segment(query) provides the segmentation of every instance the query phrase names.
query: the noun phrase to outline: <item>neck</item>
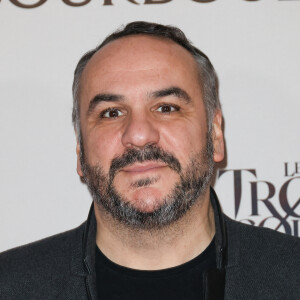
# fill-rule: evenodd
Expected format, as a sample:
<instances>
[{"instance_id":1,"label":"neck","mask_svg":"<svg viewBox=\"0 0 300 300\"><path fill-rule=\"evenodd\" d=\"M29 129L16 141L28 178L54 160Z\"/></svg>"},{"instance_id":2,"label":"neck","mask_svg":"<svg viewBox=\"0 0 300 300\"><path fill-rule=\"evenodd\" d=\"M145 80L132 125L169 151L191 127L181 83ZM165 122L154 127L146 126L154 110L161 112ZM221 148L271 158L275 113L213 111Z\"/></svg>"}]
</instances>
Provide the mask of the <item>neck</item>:
<instances>
[{"instance_id":1,"label":"neck","mask_svg":"<svg viewBox=\"0 0 300 300\"><path fill-rule=\"evenodd\" d=\"M158 230L140 230L129 228L113 219L95 203L95 212L97 223L97 230L96 241L97 245L106 257L118 264L132 269L149 270L155 270L173 267L184 263L192 259L201 253L210 243L215 233L214 218L214 213L209 198L209 188L206 193L202 195L186 214L179 220L173 224Z\"/></svg>"}]
</instances>

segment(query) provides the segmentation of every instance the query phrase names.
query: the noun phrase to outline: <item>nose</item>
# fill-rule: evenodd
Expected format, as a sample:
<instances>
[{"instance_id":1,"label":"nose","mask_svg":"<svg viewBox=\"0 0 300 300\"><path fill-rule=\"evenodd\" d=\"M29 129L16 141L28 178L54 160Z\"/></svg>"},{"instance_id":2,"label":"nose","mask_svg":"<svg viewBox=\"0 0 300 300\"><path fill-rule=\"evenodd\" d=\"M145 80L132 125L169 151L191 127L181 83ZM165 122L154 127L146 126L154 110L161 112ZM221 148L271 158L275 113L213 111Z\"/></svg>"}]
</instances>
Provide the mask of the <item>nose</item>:
<instances>
[{"instance_id":1,"label":"nose","mask_svg":"<svg viewBox=\"0 0 300 300\"><path fill-rule=\"evenodd\" d=\"M149 118L144 114L138 113L140 114L132 114L129 118L122 136L122 144L127 148L141 148L141 149L150 144L157 144L159 141L159 134L158 130L155 125L155 122Z\"/></svg>"}]
</instances>

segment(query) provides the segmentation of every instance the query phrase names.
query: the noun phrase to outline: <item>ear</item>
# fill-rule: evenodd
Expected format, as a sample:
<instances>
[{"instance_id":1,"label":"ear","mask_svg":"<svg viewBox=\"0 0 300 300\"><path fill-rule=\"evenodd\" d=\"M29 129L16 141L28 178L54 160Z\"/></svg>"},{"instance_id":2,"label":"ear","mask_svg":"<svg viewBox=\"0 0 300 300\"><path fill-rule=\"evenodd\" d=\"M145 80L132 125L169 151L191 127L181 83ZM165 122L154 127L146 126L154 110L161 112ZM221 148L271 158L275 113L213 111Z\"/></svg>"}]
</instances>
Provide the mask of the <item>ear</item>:
<instances>
[{"instance_id":1,"label":"ear","mask_svg":"<svg viewBox=\"0 0 300 300\"><path fill-rule=\"evenodd\" d=\"M80 177L83 177L83 174L81 166L80 157L80 144L77 136L76 155L77 153L77 172Z\"/></svg>"},{"instance_id":2,"label":"ear","mask_svg":"<svg viewBox=\"0 0 300 300\"><path fill-rule=\"evenodd\" d=\"M215 162L219 162L223 160L224 156L224 140L222 126L222 114L220 110L217 110L214 116L213 123L212 133L213 137L214 153L214 160Z\"/></svg>"}]
</instances>

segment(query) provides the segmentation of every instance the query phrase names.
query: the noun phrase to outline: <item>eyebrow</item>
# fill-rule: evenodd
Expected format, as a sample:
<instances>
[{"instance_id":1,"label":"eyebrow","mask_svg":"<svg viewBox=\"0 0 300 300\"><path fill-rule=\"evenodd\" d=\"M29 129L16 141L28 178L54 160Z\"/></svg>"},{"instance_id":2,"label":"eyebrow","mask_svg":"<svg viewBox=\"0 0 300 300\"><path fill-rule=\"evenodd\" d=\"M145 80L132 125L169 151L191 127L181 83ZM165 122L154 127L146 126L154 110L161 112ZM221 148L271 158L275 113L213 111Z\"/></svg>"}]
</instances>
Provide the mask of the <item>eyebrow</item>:
<instances>
[{"instance_id":1,"label":"eyebrow","mask_svg":"<svg viewBox=\"0 0 300 300\"><path fill-rule=\"evenodd\" d=\"M116 94L98 94L90 101L89 106L87 113L88 115L92 113L92 112L99 103L104 102L113 102L122 101L124 100L124 96Z\"/></svg>"},{"instance_id":2,"label":"eyebrow","mask_svg":"<svg viewBox=\"0 0 300 300\"><path fill-rule=\"evenodd\" d=\"M191 102L191 99L187 92L182 89L178 87L170 87L168 88L167 88L152 92L149 94L149 98L152 99L165 97L170 96L175 96L180 99L184 100L187 104ZM89 106L87 113L87 115L90 115L98 104L102 102L113 102L124 101L125 99L126 98L122 95L114 94L107 94L103 93L105 94L98 94L90 101Z\"/></svg>"},{"instance_id":3,"label":"eyebrow","mask_svg":"<svg viewBox=\"0 0 300 300\"><path fill-rule=\"evenodd\" d=\"M151 94L150 92L150 98L158 98L170 96L175 96L180 99L184 100L186 103L190 103L191 102L191 98L186 91L178 87L170 87L165 89L164 89L152 92Z\"/></svg>"}]
</instances>

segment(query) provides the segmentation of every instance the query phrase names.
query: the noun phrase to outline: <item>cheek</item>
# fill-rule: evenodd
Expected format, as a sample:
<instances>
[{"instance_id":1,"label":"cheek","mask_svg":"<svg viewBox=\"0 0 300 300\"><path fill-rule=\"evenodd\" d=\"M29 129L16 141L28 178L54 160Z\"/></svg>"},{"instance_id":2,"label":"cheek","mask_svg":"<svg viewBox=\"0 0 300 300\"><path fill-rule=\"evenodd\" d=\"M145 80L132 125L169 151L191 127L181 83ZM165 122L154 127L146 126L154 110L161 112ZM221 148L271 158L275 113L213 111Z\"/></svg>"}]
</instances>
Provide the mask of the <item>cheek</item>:
<instances>
[{"instance_id":1,"label":"cheek","mask_svg":"<svg viewBox=\"0 0 300 300\"><path fill-rule=\"evenodd\" d=\"M92 165L96 165L100 164L105 170L109 169L112 159L121 154L120 143L120 134L117 133L111 130L107 131L94 130L94 131L90 133L87 139L86 147L86 151L89 163Z\"/></svg>"},{"instance_id":2,"label":"cheek","mask_svg":"<svg viewBox=\"0 0 300 300\"><path fill-rule=\"evenodd\" d=\"M175 124L171 127L166 127L161 130L161 146L166 150L174 154L179 161L184 165L188 164L190 157L200 152L204 147L206 143L206 130L198 125L194 124L181 124Z\"/></svg>"}]
</instances>

